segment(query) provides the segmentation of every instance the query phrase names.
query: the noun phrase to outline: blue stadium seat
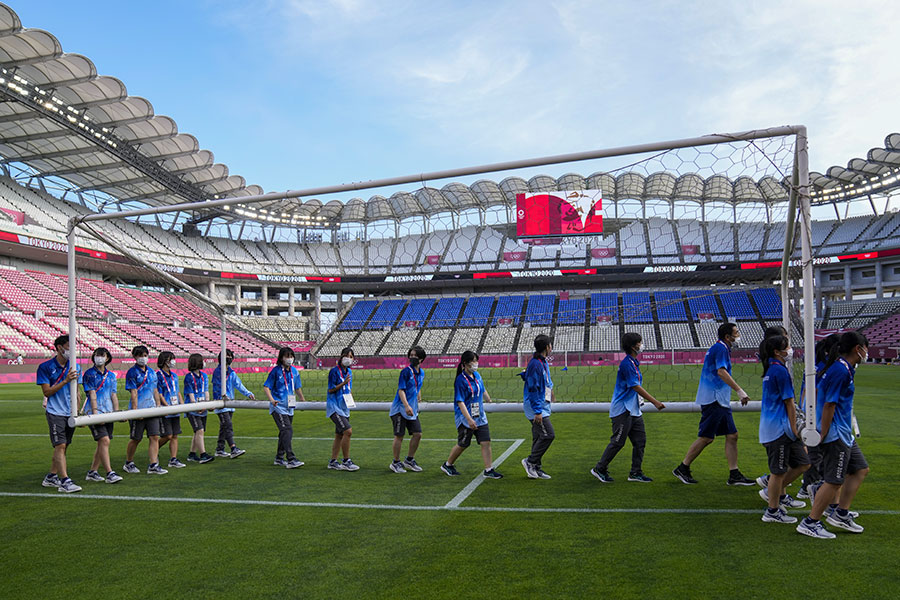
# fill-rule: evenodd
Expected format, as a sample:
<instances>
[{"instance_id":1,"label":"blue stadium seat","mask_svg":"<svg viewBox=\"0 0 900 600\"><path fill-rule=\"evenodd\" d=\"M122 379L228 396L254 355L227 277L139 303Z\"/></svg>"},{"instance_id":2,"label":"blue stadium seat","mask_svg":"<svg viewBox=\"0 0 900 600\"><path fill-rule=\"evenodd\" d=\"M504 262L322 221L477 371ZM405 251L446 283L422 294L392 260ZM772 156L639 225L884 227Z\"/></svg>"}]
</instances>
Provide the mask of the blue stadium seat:
<instances>
[{"instance_id":1,"label":"blue stadium seat","mask_svg":"<svg viewBox=\"0 0 900 600\"><path fill-rule=\"evenodd\" d=\"M376 300L359 300L353 306L339 325L337 330L349 330L360 329L365 323L371 315L378 303Z\"/></svg>"},{"instance_id":2,"label":"blue stadium seat","mask_svg":"<svg viewBox=\"0 0 900 600\"><path fill-rule=\"evenodd\" d=\"M539 325L552 323L553 319L553 307L556 296L552 295L532 295L528 297L528 301L526 309L525 320L530 323Z\"/></svg>"},{"instance_id":3,"label":"blue stadium seat","mask_svg":"<svg viewBox=\"0 0 900 600\"><path fill-rule=\"evenodd\" d=\"M464 303L464 298L456 297L450 298L441 298L438 302L434 312L427 322L425 326L437 328L452 327L455 325L461 309Z\"/></svg>"},{"instance_id":4,"label":"blue stadium seat","mask_svg":"<svg viewBox=\"0 0 900 600\"><path fill-rule=\"evenodd\" d=\"M585 322L586 310L586 299L582 298L560 300L558 312L558 324L563 325L571 325L573 324L580 325Z\"/></svg>"},{"instance_id":5,"label":"blue stadium seat","mask_svg":"<svg viewBox=\"0 0 900 600\"><path fill-rule=\"evenodd\" d=\"M773 288L761 288L750 291L755 301L760 314L763 319L782 319L782 306L780 297L777 291Z\"/></svg>"},{"instance_id":6,"label":"blue stadium seat","mask_svg":"<svg viewBox=\"0 0 900 600\"><path fill-rule=\"evenodd\" d=\"M740 289L739 290L719 291L719 297L722 302L726 316L730 321L739 320L756 319L756 314L744 290Z\"/></svg>"},{"instance_id":7,"label":"blue stadium seat","mask_svg":"<svg viewBox=\"0 0 900 600\"><path fill-rule=\"evenodd\" d=\"M715 299L715 292L712 288L707 290L685 290L685 294L688 300L689 307L691 314L691 318L696 318L699 313L709 313L714 315L716 319L721 319L721 314Z\"/></svg>"},{"instance_id":8,"label":"blue stadium seat","mask_svg":"<svg viewBox=\"0 0 900 600\"><path fill-rule=\"evenodd\" d=\"M655 292L654 297L656 303L657 315L660 322L684 322L689 320L685 312L683 300L681 292L673 290L671 291L661 291Z\"/></svg>"},{"instance_id":9,"label":"blue stadium seat","mask_svg":"<svg viewBox=\"0 0 900 600\"><path fill-rule=\"evenodd\" d=\"M522 313L522 309L525 299L525 295L518 295L514 296L504 296L499 299L494 314L493 324L497 324L499 319L512 319L513 324L518 324Z\"/></svg>"},{"instance_id":10,"label":"blue stadium seat","mask_svg":"<svg viewBox=\"0 0 900 600\"><path fill-rule=\"evenodd\" d=\"M401 310L406 303L406 300L398 299L384 300L378 307L365 329L370 330L380 329L389 326L393 326L400 314Z\"/></svg>"},{"instance_id":11,"label":"blue stadium seat","mask_svg":"<svg viewBox=\"0 0 900 600\"><path fill-rule=\"evenodd\" d=\"M613 321L619 321L618 306L618 294L614 292L604 292L600 293L591 293L591 319L595 322L598 316L608 316Z\"/></svg>"},{"instance_id":12,"label":"blue stadium seat","mask_svg":"<svg viewBox=\"0 0 900 600\"><path fill-rule=\"evenodd\" d=\"M401 323L407 321L418 321L420 324L427 318L430 311L435 302L433 299L413 299L406 308L401 318Z\"/></svg>"},{"instance_id":13,"label":"blue stadium seat","mask_svg":"<svg viewBox=\"0 0 900 600\"><path fill-rule=\"evenodd\" d=\"M491 309L493 306L495 299L491 297L471 297L468 301L461 317L459 326L464 327L483 327L487 325Z\"/></svg>"},{"instance_id":14,"label":"blue stadium seat","mask_svg":"<svg viewBox=\"0 0 900 600\"><path fill-rule=\"evenodd\" d=\"M649 292L640 291L623 293L623 301L624 323L653 323L653 317Z\"/></svg>"}]
</instances>

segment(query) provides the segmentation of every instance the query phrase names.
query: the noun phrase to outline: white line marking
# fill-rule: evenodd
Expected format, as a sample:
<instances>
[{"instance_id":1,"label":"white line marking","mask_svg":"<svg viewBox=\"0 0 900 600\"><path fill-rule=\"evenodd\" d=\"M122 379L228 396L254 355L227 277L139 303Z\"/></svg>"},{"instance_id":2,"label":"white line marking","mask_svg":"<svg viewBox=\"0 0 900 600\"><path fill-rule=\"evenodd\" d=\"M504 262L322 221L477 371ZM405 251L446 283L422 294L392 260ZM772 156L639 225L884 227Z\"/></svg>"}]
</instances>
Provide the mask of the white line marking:
<instances>
[{"instance_id":1,"label":"white line marking","mask_svg":"<svg viewBox=\"0 0 900 600\"><path fill-rule=\"evenodd\" d=\"M727 514L740 515L747 514L756 515L760 514L760 509L728 509L702 508L692 509L670 508L599 508L507 507L494 507L407 505L282 501L235 499L158 497L86 494L79 494L0 492L0 497L41 498L50 499L80 499L188 503L247 505L257 505L287 507L334 508L383 510L394 510L488 512L549 513L633 514ZM880 515L895 516L900 515L900 510L866 510L864 515ZM800 514L804 511L789 511Z\"/></svg>"},{"instance_id":2,"label":"white line marking","mask_svg":"<svg viewBox=\"0 0 900 600\"><path fill-rule=\"evenodd\" d=\"M459 507L464 500L475 491L475 489L486 479L480 472L467 486L445 505L445 508L454 508ZM526 439L517 439L499 458L494 461L494 467L498 466L516 450Z\"/></svg>"},{"instance_id":3,"label":"white line marking","mask_svg":"<svg viewBox=\"0 0 900 600\"><path fill-rule=\"evenodd\" d=\"M35 434L31 433L0 433L0 437L39 437L44 438L48 437L48 433ZM354 436L352 439L358 441L393 441L394 437L358 437ZM333 441L335 437L300 437L294 436L293 440L320 441ZM278 440L277 436L268 437L240 436L235 436L235 439L252 440ZM458 438L422 438L428 441L441 442L457 442ZM517 438L496 438L492 441L503 442L516 442ZM75 437L80 437L91 438L90 433L84 433L80 434L75 434ZM190 431L180 434L184 439L193 434ZM203 439L217 439L216 435L206 435Z\"/></svg>"}]
</instances>

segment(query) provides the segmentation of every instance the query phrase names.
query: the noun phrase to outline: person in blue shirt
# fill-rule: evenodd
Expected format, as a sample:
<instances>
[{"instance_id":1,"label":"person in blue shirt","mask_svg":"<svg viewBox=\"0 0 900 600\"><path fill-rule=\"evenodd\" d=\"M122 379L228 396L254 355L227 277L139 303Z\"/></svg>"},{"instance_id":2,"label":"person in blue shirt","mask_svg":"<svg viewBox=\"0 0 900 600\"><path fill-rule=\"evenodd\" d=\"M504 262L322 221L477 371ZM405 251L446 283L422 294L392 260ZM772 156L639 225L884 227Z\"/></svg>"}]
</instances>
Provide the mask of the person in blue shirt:
<instances>
[{"instance_id":1,"label":"person in blue shirt","mask_svg":"<svg viewBox=\"0 0 900 600\"><path fill-rule=\"evenodd\" d=\"M270 372L264 383L264 391L270 404L269 411L273 418L278 429L278 441L274 465L281 466L291 469L303 466L303 462L297 459L292 448L293 429L292 424L296 401L305 402L302 390L302 383L298 370L294 367L295 353L291 347L282 347L279 351L277 364Z\"/></svg>"},{"instance_id":2,"label":"person in blue shirt","mask_svg":"<svg viewBox=\"0 0 900 600\"><path fill-rule=\"evenodd\" d=\"M335 424L335 436L333 441L331 458L328 465L329 469L336 470L355 471L360 469L351 459L349 453L352 430L349 419L349 408L356 405L352 397L353 375L351 367L354 363L354 353L351 347L346 347L342 350L336 366L329 371L327 386L326 405L326 416ZM343 461L338 460L339 453L343 453Z\"/></svg>"},{"instance_id":3,"label":"person in blue shirt","mask_svg":"<svg viewBox=\"0 0 900 600\"><path fill-rule=\"evenodd\" d=\"M203 356L197 352L189 356L188 363L188 372L185 376L183 386L185 403L192 403L209 401L209 382L207 374L203 372L204 366ZM191 411L186 414L193 431L190 451L187 458L188 462L196 462L203 464L213 461L214 457L206 452L204 437L207 419L207 411Z\"/></svg>"},{"instance_id":4,"label":"person in blue shirt","mask_svg":"<svg viewBox=\"0 0 900 600\"><path fill-rule=\"evenodd\" d=\"M535 351L524 372L519 375L524 379L523 400L524 413L531 423L532 437L533 442L530 455L521 461L527 476L532 479L549 479L552 477L542 470L542 458L555 438L555 432L550 421L551 405L556 399L549 367L549 362L552 351L552 340L548 335L540 334L534 340Z\"/></svg>"},{"instance_id":5,"label":"person in blue shirt","mask_svg":"<svg viewBox=\"0 0 900 600\"><path fill-rule=\"evenodd\" d=\"M657 400L642 387L642 375L637 358L643 349L642 335L631 331L621 337L621 348L626 354L619 366L609 412L612 424L612 436L598 463L591 470L591 474L603 483L614 482L608 471L608 465L624 446L627 438L632 442L632 461L627 481L650 482L651 478L643 474L642 464L646 440L645 428L642 415L640 397L651 403L658 410L664 409L665 405Z\"/></svg>"},{"instance_id":6,"label":"person in blue shirt","mask_svg":"<svg viewBox=\"0 0 900 600\"><path fill-rule=\"evenodd\" d=\"M149 351L145 345L137 345L131 352L136 364L127 371L125 388L130 394L129 409L155 408L161 405L162 399L158 391L156 372L148 367ZM146 431L148 439L148 452L149 464L147 473L160 475L168 473L158 463L159 444L161 431L160 417L150 417L130 420L130 439L126 449L126 460L123 470L127 473L135 474L140 472L133 460L137 448Z\"/></svg>"},{"instance_id":7,"label":"person in blue shirt","mask_svg":"<svg viewBox=\"0 0 900 600\"><path fill-rule=\"evenodd\" d=\"M69 335L60 335L54 341L55 357L39 365L36 375L36 382L41 388L44 398L43 402L53 450L51 469L42 482L43 487L55 487L59 492L70 493L81 491L81 487L75 484L67 475L66 451L72 440L74 428L69 426L68 419L72 412L70 383L77 379L79 371L77 364L72 370L69 360Z\"/></svg>"},{"instance_id":8,"label":"person in blue shirt","mask_svg":"<svg viewBox=\"0 0 900 600\"><path fill-rule=\"evenodd\" d=\"M255 395L246 388L237 374L231 367L234 359L234 354L232 350L226 348L226 366L221 365L221 354L217 355L219 363L212 376L213 397L217 399L223 398L234 399L234 393L235 389L251 400L255 400ZM218 417L220 425L215 456L220 457L236 458L244 454L245 450L238 448L234 441L232 417L235 408L222 408L213 410ZM226 369L225 374L226 380L224 394L221 388L222 369ZM230 450L226 452L226 443Z\"/></svg>"},{"instance_id":9,"label":"person in blue shirt","mask_svg":"<svg viewBox=\"0 0 900 600\"><path fill-rule=\"evenodd\" d=\"M802 534L821 539L835 538L834 534L826 530L820 521L834 498L839 496L838 506L829 512L826 523L854 533L862 533L864 528L856 523L850 507L859 488L869 471L869 466L855 439L852 423L852 416L855 387L854 380L856 368L868 360L868 342L865 336L855 331L842 333L839 343L832 348L824 373L817 386L816 407L816 426L821 438L822 461L821 468L824 480L820 487L812 493L813 502L810 514L798 524L797 531Z\"/></svg>"},{"instance_id":10,"label":"person in blue shirt","mask_svg":"<svg viewBox=\"0 0 900 600\"><path fill-rule=\"evenodd\" d=\"M708 445L712 444L717 436L725 436L725 453L729 469L728 485L749 486L755 485L755 481L744 476L738 468L738 454L737 449L738 433L732 415L730 403L731 390L735 391L742 405L746 405L750 398L731 376L732 367L730 357L731 348L740 338L740 331L735 323L724 323L718 329L718 340L706 353L698 387L696 401L701 407L701 417L699 426L698 437L689 448L683 461L673 471L673 475L685 484L696 484L697 480L692 477L690 465Z\"/></svg>"},{"instance_id":11,"label":"person in blue shirt","mask_svg":"<svg viewBox=\"0 0 900 600\"><path fill-rule=\"evenodd\" d=\"M178 375L172 371L176 363L175 355L169 351L164 351L159 354L157 362L157 389L161 397L161 405L166 406L185 404L180 389ZM170 449L170 459L168 464L169 468L182 468L187 466L177 458L178 450L178 435L182 433L180 413L161 417L161 427L160 448L168 444Z\"/></svg>"},{"instance_id":12,"label":"person in blue shirt","mask_svg":"<svg viewBox=\"0 0 900 600\"><path fill-rule=\"evenodd\" d=\"M440 467L443 472L449 476L456 476L460 474L453 464L470 445L473 435L480 446L484 465L483 478L499 479L504 476L493 468L490 432L483 402L491 402L490 396L478 371L478 354L468 349L461 355L454 386L454 413L458 436L457 443L451 450L449 457Z\"/></svg>"},{"instance_id":13,"label":"person in blue shirt","mask_svg":"<svg viewBox=\"0 0 900 600\"><path fill-rule=\"evenodd\" d=\"M92 354L91 359L93 366L84 373L82 385L87 398L83 412L88 415L101 414L118 411L119 407L116 386L116 374L108 369L108 365L112 362L112 356L108 349L101 347L97 347ZM109 450L110 441L113 437L114 422L88 426L94 439L98 443L91 466L86 476L86 481L104 482L112 484L119 482L123 479L111 469ZM107 473L105 478L99 474L98 469L102 465Z\"/></svg>"},{"instance_id":14,"label":"person in blue shirt","mask_svg":"<svg viewBox=\"0 0 900 600\"><path fill-rule=\"evenodd\" d=\"M392 447L393 453L393 460L389 468L396 473L403 473L409 470L416 472L422 471L414 457L420 442L422 434L421 424L418 418L418 405L421 399L421 390L424 383L425 373L421 366L426 357L424 349L419 346L413 346L407 353L409 365L401 370L398 382L398 388L389 413L392 421L394 438ZM400 456L405 431L411 434L408 453L405 459L401 463Z\"/></svg>"},{"instance_id":15,"label":"person in blue shirt","mask_svg":"<svg viewBox=\"0 0 900 600\"><path fill-rule=\"evenodd\" d=\"M762 522L795 523L797 519L787 514L786 509L804 507L804 502L795 500L786 493L786 488L809 467L808 453L798 435L793 383L785 362L791 354L790 342L786 336L774 335L765 339L760 349L760 358L763 368L763 388L759 429L759 440L766 450L770 473L767 488L760 490L760 496L769 504L762 517Z\"/></svg>"}]
</instances>

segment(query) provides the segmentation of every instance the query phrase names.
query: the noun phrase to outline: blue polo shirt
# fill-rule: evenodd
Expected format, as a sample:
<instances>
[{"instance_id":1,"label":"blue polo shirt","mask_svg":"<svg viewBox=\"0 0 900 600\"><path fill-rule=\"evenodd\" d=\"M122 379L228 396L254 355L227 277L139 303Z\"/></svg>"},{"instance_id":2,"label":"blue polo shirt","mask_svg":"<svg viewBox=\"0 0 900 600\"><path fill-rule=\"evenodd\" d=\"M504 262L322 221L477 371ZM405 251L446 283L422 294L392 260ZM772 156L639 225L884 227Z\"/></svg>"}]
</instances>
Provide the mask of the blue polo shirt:
<instances>
[{"instance_id":1,"label":"blue polo shirt","mask_svg":"<svg viewBox=\"0 0 900 600\"><path fill-rule=\"evenodd\" d=\"M296 367L285 368L282 366L276 366L270 372L264 384L270 391L277 404L273 406L270 402L269 409L270 414L275 412L286 415L294 415L294 408L288 406L288 396L302 387L300 376Z\"/></svg>"},{"instance_id":2,"label":"blue polo shirt","mask_svg":"<svg viewBox=\"0 0 900 600\"><path fill-rule=\"evenodd\" d=\"M164 405L178 405L179 380L178 376L173 371L168 374L163 370L160 369L157 373L157 389L162 397ZM181 414L177 414L165 415L170 418L180 418Z\"/></svg>"},{"instance_id":3,"label":"blue polo shirt","mask_svg":"<svg viewBox=\"0 0 900 600\"><path fill-rule=\"evenodd\" d=\"M113 408L111 397L113 393L116 393L117 380L116 375L113 371L107 370L102 374L96 367L92 367L83 374L83 388L87 397L85 407L85 413L92 414L90 411L91 404L88 392L93 391L96 395L97 414L112 412Z\"/></svg>"},{"instance_id":4,"label":"blue polo shirt","mask_svg":"<svg viewBox=\"0 0 900 600\"><path fill-rule=\"evenodd\" d=\"M821 434L821 422L822 414L825 404L830 403L835 404L834 416L828 432L821 442L826 443L839 440L849 447L853 445L854 439L852 424L853 399L855 390L854 381L855 369L842 358L838 358L825 372L817 386L817 397L816 428Z\"/></svg>"},{"instance_id":5,"label":"blue polo shirt","mask_svg":"<svg viewBox=\"0 0 900 600\"><path fill-rule=\"evenodd\" d=\"M701 405L717 403L726 408L730 408L731 389L718 374L718 369L725 368L730 375L732 371L732 366L730 358L730 349L726 343L719 339L706 353L702 369L695 402Z\"/></svg>"},{"instance_id":6,"label":"blue polo shirt","mask_svg":"<svg viewBox=\"0 0 900 600\"><path fill-rule=\"evenodd\" d=\"M534 354L528 365L524 374L523 407L526 417L530 420L534 419L535 414L540 414L544 417L549 417L551 413L551 403L546 400L546 390L552 390L553 386L548 364L543 356Z\"/></svg>"},{"instance_id":7,"label":"blue polo shirt","mask_svg":"<svg viewBox=\"0 0 900 600\"><path fill-rule=\"evenodd\" d=\"M340 365L331 368L328 377L327 390L330 390L347 380L347 384L335 393L326 392L326 417L330 417L333 413L345 417L349 417L349 410L344 399L344 394L352 391L353 376L352 371L349 367L344 367Z\"/></svg>"},{"instance_id":8,"label":"blue polo shirt","mask_svg":"<svg viewBox=\"0 0 900 600\"><path fill-rule=\"evenodd\" d=\"M206 395L209 390L209 383L208 376L202 371L187 373L184 377L183 387L185 403L201 402L206 400ZM199 417L206 416L207 411L193 411L187 414ZM193 394L194 400L190 400Z\"/></svg>"},{"instance_id":9,"label":"blue polo shirt","mask_svg":"<svg viewBox=\"0 0 900 600\"><path fill-rule=\"evenodd\" d=\"M620 363L610 407L609 416L613 418L627 411L633 416L637 417L642 415L638 394L633 388L642 384L642 374L639 368L639 360L627 354Z\"/></svg>"},{"instance_id":10,"label":"blue polo shirt","mask_svg":"<svg viewBox=\"0 0 900 600\"><path fill-rule=\"evenodd\" d=\"M485 391L484 383L479 373L476 370L471 378L464 372L460 373L456 378L454 386L454 401L455 423L457 427L463 426L469 427L459 407L459 403L463 403L471 416L473 404L477 406L479 415L473 418L477 427L479 427L487 424L487 417L484 408L483 396Z\"/></svg>"},{"instance_id":11,"label":"blue polo shirt","mask_svg":"<svg viewBox=\"0 0 900 600\"><path fill-rule=\"evenodd\" d=\"M781 361L771 359L769 367L763 379L763 385L759 431L759 441L763 444L775 441L783 435L787 435L792 440L796 440L786 408L785 402L794 398L794 391L791 376L787 368Z\"/></svg>"},{"instance_id":12,"label":"blue polo shirt","mask_svg":"<svg viewBox=\"0 0 900 600\"><path fill-rule=\"evenodd\" d=\"M52 387L65 379L69 372L69 361L61 366L55 357L45 362L40 364L36 373L36 381L37 385L48 384ZM47 398L46 412L58 416L69 416L71 413L71 404L70 385L64 385L54 394ZM76 373L80 373L80 367L76 364Z\"/></svg>"},{"instance_id":13,"label":"blue polo shirt","mask_svg":"<svg viewBox=\"0 0 900 600\"><path fill-rule=\"evenodd\" d=\"M401 370L398 381L398 390L392 403L390 412L390 416L399 414L404 418L408 420L415 420L418 416L418 401L421 389L423 385L425 376L424 370L420 367L416 373L410 365ZM406 394L406 399L413 412L412 416L407 415L404 407L399 395L399 390L404 390Z\"/></svg>"},{"instance_id":14,"label":"blue polo shirt","mask_svg":"<svg viewBox=\"0 0 900 600\"><path fill-rule=\"evenodd\" d=\"M133 406L129 398L129 409L139 408L139 409L156 407L154 393L157 389L157 376L155 372L148 367L141 367L134 365L126 372L126 390L137 390L137 407Z\"/></svg>"},{"instance_id":15,"label":"blue polo shirt","mask_svg":"<svg viewBox=\"0 0 900 600\"><path fill-rule=\"evenodd\" d=\"M245 397L249 397L251 393L244 385L236 373L231 367L227 367L226 376L226 385L225 396L229 399L234 399L234 394L235 390L241 392ZM222 366L220 363L212 375L212 380L213 398L218 399L222 397L221 388L221 382ZM235 408L220 408L213 411L217 414L227 412L234 412Z\"/></svg>"}]
</instances>

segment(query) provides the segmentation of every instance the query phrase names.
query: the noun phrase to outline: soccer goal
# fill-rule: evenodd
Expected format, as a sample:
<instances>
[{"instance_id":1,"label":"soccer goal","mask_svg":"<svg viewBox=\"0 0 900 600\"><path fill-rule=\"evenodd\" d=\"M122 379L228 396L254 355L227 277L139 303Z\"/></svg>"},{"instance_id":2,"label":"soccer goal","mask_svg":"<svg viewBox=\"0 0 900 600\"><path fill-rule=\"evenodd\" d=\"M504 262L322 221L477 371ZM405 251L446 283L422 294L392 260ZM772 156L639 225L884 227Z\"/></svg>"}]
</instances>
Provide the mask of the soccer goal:
<instances>
[{"instance_id":1,"label":"soccer goal","mask_svg":"<svg viewBox=\"0 0 900 600\"><path fill-rule=\"evenodd\" d=\"M326 326L319 312L309 328L317 337L306 367L327 366L345 344L354 347L361 368L391 368L413 343L426 347L435 367L449 367L463 349L477 350L498 373L496 399L521 399L521 381L516 377L538 332L553 336L559 401L601 402L612 388L623 333L639 332L644 340L645 377L661 399L691 401L696 390L697 367L719 324L730 319L742 331L734 362L746 364L744 389L761 390L755 352L766 326L778 323L787 329L802 361L794 365L796 387L814 388L813 292L806 128L785 126L490 164L355 183L73 217L68 226L69 329L73 340L95 325L78 305L85 300L84 278L90 259L75 246L107 254L122 262L127 282L115 285L127 296L130 284L151 298L145 314L113 315L112 331L131 331L128 341L153 341L224 358L225 347L242 349L251 382L260 385L280 341L264 334L265 316L240 314L243 276L275 285L304 285L340 273L346 294L352 295L353 282L424 282L400 299L358 298L339 306ZM397 373L373 371L362 400L376 402L392 395ZM179 214L204 215L215 225L197 238L173 231ZM507 285L455 293L449 282L494 278ZM388 190L365 200L341 196L359 190ZM808 431L815 413L806 408ZM172 306L173 315L156 304ZM243 219L237 232L230 224Z\"/></svg>"}]
</instances>

